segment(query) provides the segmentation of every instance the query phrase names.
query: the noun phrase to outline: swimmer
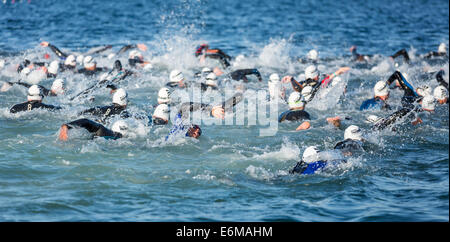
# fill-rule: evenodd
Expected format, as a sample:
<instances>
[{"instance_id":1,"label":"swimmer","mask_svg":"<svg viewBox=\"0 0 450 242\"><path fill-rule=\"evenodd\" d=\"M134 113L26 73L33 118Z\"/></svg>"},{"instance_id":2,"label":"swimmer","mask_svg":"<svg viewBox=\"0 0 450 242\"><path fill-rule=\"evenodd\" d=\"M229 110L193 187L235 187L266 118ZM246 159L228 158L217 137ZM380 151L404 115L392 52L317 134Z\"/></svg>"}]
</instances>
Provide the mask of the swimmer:
<instances>
[{"instance_id":1,"label":"swimmer","mask_svg":"<svg viewBox=\"0 0 450 242\"><path fill-rule=\"evenodd\" d=\"M100 72L107 71L107 68L97 67L97 62L91 57L93 56L86 56L83 60L83 68L77 70L77 73L81 73L87 75L87 76L91 76L96 74Z\"/></svg>"},{"instance_id":2,"label":"swimmer","mask_svg":"<svg viewBox=\"0 0 450 242\"><path fill-rule=\"evenodd\" d=\"M213 72L212 72L208 74L205 79L205 83L201 83L201 90L203 91L207 91L208 89L213 90L218 90L217 77Z\"/></svg>"},{"instance_id":3,"label":"swimmer","mask_svg":"<svg viewBox=\"0 0 450 242\"><path fill-rule=\"evenodd\" d=\"M59 133L58 139L63 141L67 141L69 137L69 130L76 128L82 128L88 131L92 136L91 138L100 137L107 139L114 139L114 140L119 138L126 137L128 133L128 124L123 120L118 120L113 124L111 129L106 128L102 124L92 121L88 119L79 119L69 123L61 125Z\"/></svg>"},{"instance_id":4,"label":"swimmer","mask_svg":"<svg viewBox=\"0 0 450 242\"><path fill-rule=\"evenodd\" d=\"M430 52L421 56L422 58L429 59L436 57L446 57L448 55L447 52L447 47L445 43L441 43L438 48L437 52L433 51Z\"/></svg>"},{"instance_id":5,"label":"swimmer","mask_svg":"<svg viewBox=\"0 0 450 242\"><path fill-rule=\"evenodd\" d=\"M133 50L129 52L128 62L131 67L142 67L142 68L151 66L150 62L144 60L143 54L136 50Z\"/></svg>"},{"instance_id":6,"label":"swimmer","mask_svg":"<svg viewBox=\"0 0 450 242\"><path fill-rule=\"evenodd\" d=\"M305 59L299 58L298 61L304 64L309 63L317 64L317 63L319 59L319 52L317 50L313 49L307 53L307 54Z\"/></svg>"},{"instance_id":7,"label":"swimmer","mask_svg":"<svg viewBox=\"0 0 450 242\"><path fill-rule=\"evenodd\" d=\"M449 91L449 86L447 82L446 82L444 78L445 72L444 70L440 70L436 75L436 80L439 84L441 86L445 87L446 90Z\"/></svg>"},{"instance_id":8,"label":"swimmer","mask_svg":"<svg viewBox=\"0 0 450 242\"><path fill-rule=\"evenodd\" d=\"M51 105L44 104L42 103L43 95L41 89L36 85L32 85L28 90L27 102L26 102L19 104L14 105L10 110L11 113L15 113L25 111L29 111L35 109L43 109L52 110L52 111L61 109L61 107L59 107Z\"/></svg>"},{"instance_id":9,"label":"swimmer","mask_svg":"<svg viewBox=\"0 0 450 242\"><path fill-rule=\"evenodd\" d=\"M263 81L260 73L257 69L239 69L230 73L230 77L234 80L239 81L241 80L245 82L248 82L247 75L256 75L258 79L259 82Z\"/></svg>"},{"instance_id":10,"label":"swimmer","mask_svg":"<svg viewBox=\"0 0 450 242\"><path fill-rule=\"evenodd\" d=\"M324 169L326 166L331 164L334 165L344 162L346 162L347 161L343 159L327 160L322 159L320 156L321 153L316 146L308 146L303 153L301 161L297 162L297 163L293 169L289 171L290 174L294 174L297 173L305 175L313 174Z\"/></svg>"},{"instance_id":11,"label":"swimmer","mask_svg":"<svg viewBox=\"0 0 450 242\"><path fill-rule=\"evenodd\" d=\"M180 71L176 69L172 71L171 72L169 76L169 81L166 85L167 87L176 88L186 88L187 86L186 82L185 84L185 79L183 73Z\"/></svg>"},{"instance_id":12,"label":"swimmer","mask_svg":"<svg viewBox=\"0 0 450 242\"><path fill-rule=\"evenodd\" d=\"M88 114L100 117L99 122L104 123L108 119L114 115L118 115L123 118L126 118L130 116L126 110L126 109L128 102L127 96L128 96L126 92L123 88L119 88L114 92L112 100L112 105L106 106L100 106L88 109L83 111L78 114L81 115Z\"/></svg>"},{"instance_id":13,"label":"swimmer","mask_svg":"<svg viewBox=\"0 0 450 242\"><path fill-rule=\"evenodd\" d=\"M168 124L169 118L169 114L170 110L168 105L166 104L159 104L156 108L151 118L151 123L153 123L153 125L164 125Z\"/></svg>"},{"instance_id":14,"label":"swimmer","mask_svg":"<svg viewBox=\"0 0 450 242\"><path fill-rule=\"evenodd\" d=\"M208 44L203 44L199 46L197 46L195 54L196 57L200 57L200 61L203 62L206 58L217 59L220 61L224 68L226 68L230 66L229 60L230 62L231 58L231 57L223 52L221 49L210 49Z\"/></svg>"},{"instance_id":15,"label":"swimmer","mask_svg":"<svg viewBox=\"0 0 450 242\"><path fill-rule=\"evenodd\" d=\"M299 121L310 120L310 114L305 111L304 110L306 103L302 97L301 94L297 92L293 92L289 97L288 102L289 108L290 109L280 114L278 121L280 123L286 120L291 121Z\"/></svg>"},{"instance_id":16,"label":"swimmer","mask_svg":"<svg viewBox=\"0 0 450 242\"><path fill-rule=\"evenodd\" d=\"M64 93L64 80L62 79L55 79L54 82L53 82L50 90L41 85L37 85L40 89L43 96L54 96L63 95ZM7 82L7 84L11 86L15 84L17 84L23 86L27 88L30 88L32 85L20 81L20 80L17 82Z\"/></svg>"},{"instance_id":17,"label":"swimmer","mask_svg":"<svg viewBox=\"0 0 450 242\"><path fill-rule=\"evenodd\" d=\"M443 104L448 104L449 102L448 95L448 91L444 86L440 85L434 89L433 94L434 98L438 101L438 103L442 105Z\"/></svg>"},{"instance_id":18,"label":"swimmer","mask_svg":"<svg viewBox=\"0 0 450 242\"><path fill-rule=\"evenodd\" d=\"M346 156L350 156L354 153L358 151L363 151L363 142L365 141L363 137L362 136L362 132L360 128L358 126L354 125L350 125L349 127L345 129L344 134L344 140L337 143L334 147L334 149L342 151L343 155Z\"/></svg>"}]
</instances>

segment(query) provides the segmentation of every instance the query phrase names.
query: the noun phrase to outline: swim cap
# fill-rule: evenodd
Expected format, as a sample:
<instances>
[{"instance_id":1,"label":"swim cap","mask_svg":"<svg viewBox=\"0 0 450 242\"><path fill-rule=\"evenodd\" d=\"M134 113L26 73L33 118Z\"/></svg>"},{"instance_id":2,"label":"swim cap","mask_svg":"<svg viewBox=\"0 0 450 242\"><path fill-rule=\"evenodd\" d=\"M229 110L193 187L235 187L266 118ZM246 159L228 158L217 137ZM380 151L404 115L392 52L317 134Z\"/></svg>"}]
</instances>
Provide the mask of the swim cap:
<instances>
[{"instance_id":1,"label":"swim cap","mask_svg":"<svg viewBox=\"0 0 450 242\"><path fill-rule=\"evenodd\" d=\"M445 43L441 43L438 48L438 53L447 53L446 47L447 48Z\"/></svg>"},{"instance_id":2,"label":"swim cap","mask_svg":"<svg viewBox=\"0 0 450 242\"><path fill-rule=\"evenodd\" d=\"M375 84L374 88L374 92L375 96L387 96L389 93L388 87L386 82L384 81L379 81Z\"/></svg>"},{"instance_id":3,"label":"swim cap","mask_svg":"<svg viewBox=\"0 0 450 242\"><path fill-rule=\"evenodd\" d=\"M64 80L62 79L55 79L51 87L51 91L52 91L57 94L63 94L64 92Z\"/></svg>"},{"instance_id":4,"label":"swim cap","mask_svg":"<svg viewBox=\"0 0 450 242\"><path fill-rule=\"evenodd\" d=\"M80 65L82 65L84 60L84 55L79 55L78 57L77 55L76 62Z\"/></svg>"},{"instance_id":5,"label":"swim cap","mask_svg":"<svg viewBox=\"0 0 450 242\"><path fill-rule=\"evenodd\" d=\"M440 85L441 86L438 86L434 89L433 94L433 95L438 101L443 100L447 98L448 98L448 93L447 89L444 86Z\"/></svg>"},{"instance_id":6,"label":"swim cap","mask_svg":"<svg viewBox=\"0 0 450 242\"><path fill-rule=\"evenodd\" d=\"M292 93L291 93L288 100L288 104L290 109L297 108L303 108L305 106L305 102L304 101L301 97L301 94L298 92L294 92Z\"/></svg>"},{"instance_id":7,"label":"swim cap","mask_svg":"<svg viewBox=\"0 0 450 242\"><path fill-rule=\"evenodd\" d=\"M166 104L162 104L158 105L153 114L153 117L159 118L164 120L167 121L169 120L169 106Z\"/></svg>"},{"instance_id":8,"label":"swim cap","mask_svg":"<svg viewBox=\"0 0 450 242\"><path fill-rule=\"evenodd\" d=\"M435 110L436 100L432 95L426 95L422 100L422 109L426 111L433 111Z\"/></svg>"},{"instance_id":9,"label":"swim cap","mask_svg":"<svg viewBox=\"0 0 450 242\"><path fill-rule=\"evenodd\" d=\"M169 104L171 102L170 93L169 89L167 88L161 88L158 93L158 100L157 98L158 103L163 104Z\"/></svg>"},{"instance_id":10,"label":"swim cap","mask_svg":"<svg viewBox=\"0 0 450 242\"><path fill-rule=\"evenodd\" d=\"M305 70L305 78L308 79L313 79L319 76L319 73L315 65L312 65L308 66Z\"/></svg>"},{"instance_id":11,"label":"swim cap","mask_svg":"<svg viewBox=\"0 0 450 242\"><path fill-rule=\"evenodd\" d=\"M121 106L127 105L127 94L125 90L122 88L120 88L115 91L113 96L112 101L115 104L117 104Z\"/></svg>"},{"instance_id":12,"label":"swim cap","mask_svg":"<svg viewBox=\"0 0 450 242\"><path fill-rule=\"evenodd\" d=\"M217 76L213 73L211 73L207 75L206 78L206 85L213 86L217 87Z\"/></svg>"},{"instance_id":13,"label":"swim cap","mask_svg":"<svg viewBox=\"0 0 450 242\"><path fill-rule=\"evenodd\" d=\"M129 55L129 59L133 59L138 58L140 60L144 59L143 58L143 56L139 51L135 50L131 50L133 51L130 51Z\"/></svg>"},{"instance_id":14,"label":"swim cap","mask_svg":"<svg viewBox=\"0 0 450 242\"><path fill-rule=\"evenodd\" d=\"M274 74L271 74L269 78L269 82L276 83L278 83L280 80L280 78L278 74L276 73L272 73Z\"/></svg>"},{"instance_id":15,"label":"swim cap","mask_svg":"<svg viewBox=\"0 0 450 242\"><path fill-rule=\"evenodd\" d=\"M76 62L75 57L74 55L69 55L65 60L64 65L72 66L76 66Z\"/></svg>"},{"instance_id":16,"label":"swim cap","mask_svg":"<svg viewBox=\"0 0 450 242\"><path fill-rule=\"evenodd\" d=\"M93 60L92 56L86 56L83 61L85 69L86 68L92 68L96 66L96 61Z\"/></svg>"},{"instance_id":17,"label":"swim cap","mask_svg":"<svg viewBox=\"0 0 450 242\"><path fill-rule=\"evenodd\" d=\"M311 60L317 60L318 58L318 52L314 49L312 50L310 50L307 55L307 58Z\"/></svg>"},{"instance_id":18,"label":"swim cap","mask_svg":"<svg viewBox=\"0 0 450 242\"><path fill-rule=\"evenodd\" d=\"M319 151L316 147L317 146L308 146L303 153L302 158L303 161L307 163L311 163L315 161L315 160L311 159L320 152Z\"/></svg>"},{"instance_id":19,"label":"swim cap","mask_svg":"<svg viewBox=\"0 0 450 242\"><path fill-rule=\"evenodd\" d=\"M44 70L40 69L38 69L31 71L27 76L27 82L33 85L33 84L37 84L46 78L47 78L47 75Z\"/></svg>"},{"instance_id":20,"label":"swim cap","mask_svg":"<svg viewBox=\"0 0 450 242\"><path fill-rule=\"evenodd\" d=\"M107 58L110 59L114 58L116 56L114 55L116 54L112 53L108 55Z\"/></svg>"},{"instance_id":21,"label":"swim cap","mask_svg":"<svg viewBox=\"0 0 450 242\"><path fill-rule=\"evenodd\" d=\"M420 96L424 96L431 95L431 90L430 86L426 85L424 85L416 89L416 93Z\"/></svg>"},{"instance_id":22,"label":"swim cap","mask_svg":"<svg viewBox=\"0 0 450 242\"><path fill-rule=\"evenodd\" d=\"M351 125L345 130L344 135L344 139L360 140L361 142L362 138L362 134L361 130L358 126L354 125Z\"/></svg>"},{"instance_id":23,"label":"swim cap","mask_svg":"<svg viewBox=\"0 0 450 242\"><path fill-rule=\"evenodd\" d=\"M174 69L176 70L174 70L170 73L169 78L170 82L179 82L183 80L184 78L184 77L181 71Z\"/></svg>"},{"instance_id":24,"label":"swim cap","mask_svg":"<svg viewBox=\"0 0 450 242\"><path fill-rule=\"evenodd\" d=\"M366 119L366 120L368 123L372 123L372 124L376 123L382 119L382 118L379 117L375 115L369 115Z\"/></svg>"},{"instance_id":25,"label":"swim cap","mask_svg":"<svg viewBox=\"0 0 450 242\"><path fill-rule=\"evenodd\" d=\"M114 132L122 134L124 136L126 136L128 133L128 124L123 120L117 120L112 126L111 130Z\"/></svg>"},{"instance_id":26,"label":"swim cap","mask_svg":"<svg viewBox=\"0 0 450 242\"><path fill-rule=\"evenodd\" d=\"M313 89L311 86L307 86L303 88L301 93L304 98L305 101L307 102L311 101L312 97L312 93Z\"/></svg>"},{"instance_id":27,"label":"swim cap","mask_svg":"<svg viewBox=\"0 0 450 242\"><path fill-rule=\"evenodd\" d=\"M58 73L59 67L59 61L55 60L56 61L52 61L49 66L48 71L49 73L57 75L56 74Z\"/></svg>"},{"instance_id":28,"label":"swim cap","mask_svg":"<svg viewBox=\"0 0 450 242\"><path fill-rule=\"evenodd\" d=\"M23 68L20 72L20 76L23 78L27 76L31 71L31 69L27 67Z\"/></svg>"},{"instance_id":29,"label":"swim cap","mask_svg":"<svg viewBox=\"0 0 450 242\"><path fill-rule=\"evenodd\" d=\"M36 85L32 85L28 90L28 97L27 95L28 101L41 101L43 97L41 91L41 89Z\"/></svg>"}]
</instances>

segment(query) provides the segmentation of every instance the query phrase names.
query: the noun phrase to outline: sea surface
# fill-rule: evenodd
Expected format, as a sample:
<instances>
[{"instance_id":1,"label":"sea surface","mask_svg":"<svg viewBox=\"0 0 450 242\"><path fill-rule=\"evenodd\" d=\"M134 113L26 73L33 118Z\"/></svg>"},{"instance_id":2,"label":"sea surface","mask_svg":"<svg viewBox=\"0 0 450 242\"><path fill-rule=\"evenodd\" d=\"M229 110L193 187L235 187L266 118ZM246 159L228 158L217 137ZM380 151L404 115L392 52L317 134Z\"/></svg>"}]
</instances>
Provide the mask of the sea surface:
<instances>
[{"instance_id":1,"label":"sea surface","mask_svg":"<svg viewBox=\"0 0 450 242\"><path fill-rule=\"evenodd\" d=\"M243 123L233 122L233 115L225 117L232 123L211 125L207 117L201 125L203 132L199 140L183 137L167 143L164 139L172 126L153 126L142 120L130 120L133 136L117 140L89 139L83 134L64 142L57 139L60 125L80 118L78 112L88 108L112 103L108 88L99 88L92 93L93 100L84 99L71 102L66 99L93 84L97 78L86 78L80 74L60 73L67 86L66 97L45 97L45 103L64 107L63 111L53 112L39 110L18 114L8 113L14 104L26 101L26 88L14 85L8 92L0 92L0 221L229 221L376 222L449 221L449 105L438 105L434 114L420 114L423 123L414 127L407 121L383 132L372 132L365 118L369 114L385 117L394 111L359 112L360 103L373 96L373 85L380 80L386 80L396 70L406 73L414 88L426 84L433 88L438 85L434 74L441 69L446 70L445 78L448 83L448 58L426 61L419 56L437 49L440 43L449 44L449 2L445 0L358 1L216 0L95 1L8 0L0 2L0 58L6 61L0 72L0 84L20 79L14 68L25 59L49 62L58 58L48 49L39 44L46 40L67 53L83 53L96 46L112 45L112 49L94 56L99 66L111 68L115 59L108 59L107 55L128 44L144 43L148 48L143 54L145 59L151 62L153 68L136 70L137 74L119 84L128 91L129 112L151 115L157 98L157 91L167 83L170 70L182 70L187 80L194 80L194 74L204 66L193 56L197 45L207 43L233 57L231 70L242 68L258 68L263 78L262 83L252 77L245 85L248 90L246 100L235 107L249 107ZM258 102L251 93L267 90L267 81L270 74L299 76L308 64L298 61L312 49L319 51L320 73L332 73L340 67L348 66L352 69L341 76L347 88L343 95L343 85L307 105L306 109L311 115L311 129L303 131L295 131L299 123L289 122L270 127L275 135L263 136L261 130L268 127L253 108ZM362 128L366 139L364 152L348 158L346 163L312 175L289 174L307 146L316 145L322 151L331 151L336 143L343 140L344 129L353 123ZM349 48L355 44L359 53L374 56L368 64L357 64L351 61ZM412 59L409 65L399 58L393 62L388 57L401 49L406 49ZM400 105L401 91L392 90L390 101L395 111ZM326 123L326 117L342 116L342 128L338 129ZM203 102L220 103L221 93L208 93L210 99L202 97ZM193 94L185 91L174 91L174 98ZM277 114L289 109L286 104L279 103ZM127 69L127 54L117 57ZM54 79L47 79L39 83L49 88ZM221 66L212 59L206 63L209 67ZM223 82L224 89L241 82ZM288 94L292 91L291 85L284 84Z\"/></svg>"}]
</instances>

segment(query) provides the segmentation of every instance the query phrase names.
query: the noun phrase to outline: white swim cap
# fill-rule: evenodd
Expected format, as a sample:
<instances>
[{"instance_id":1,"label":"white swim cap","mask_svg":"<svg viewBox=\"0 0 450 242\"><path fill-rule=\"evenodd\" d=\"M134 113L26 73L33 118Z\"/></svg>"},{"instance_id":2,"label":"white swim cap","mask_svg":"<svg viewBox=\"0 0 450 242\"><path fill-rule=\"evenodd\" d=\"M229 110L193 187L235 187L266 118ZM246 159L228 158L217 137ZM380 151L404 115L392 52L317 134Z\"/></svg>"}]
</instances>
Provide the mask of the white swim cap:
<instances>
[{"instance_id":1,"label":"white swim cap","mask_svg":"<svg viewBox=\"0 0 450 242\"><path fill-rule=\"evenodd\" d=\"M41 101L43 97L41 91L41 89L36 85L32 85L28 90L28 97L27 95L28 101Z\"/></svg>"},{"instance_id":2,"label":"white swim cap","mask_svg":"<svg viewBox=\"0 0 450 242\"><path fill-rule=\"evenodd\" d=\"M315 147L317 146L308 146L303 153L302 158L303 161L307 163L311 163L315 161L315 159L311 159L319 153L319 150Z\"/></svg>"},{"instance_id":3,"label":"white swim cap","mask_svg":"<svg viewBox=\"0 0 450 242\"><path fill-rule=\"evenodd\" d=\"M422 100L422 109L424 109L426 111L434 111L435 109L436 103L436 99L431 95L426 95Z\"/></svg>"},{"instance_id":4,"label":"white swim cap","mask_svg":"<svg viewBox=\"0 0 450 242\"><path fill-rule=\"evenodd\" d=\"M122 134L124 136L126 136L128 133L128 128L129 128L127 123L123 120L117 120L112 126L111 130L114 132Z\"/></svg>"},{"instance_id":5,"label":"white swim cap","mask_svg":"<svg viewBox=\"0 0 450 242\"><path fill-rule=\"evenodd\" d=\"M133 51L130 51L129 55L129 59L135 59L133 58L138 57L139 59L143 59L143 56L141 52L140 54L140 52L136 50L131 50Z\"/></svg>"},{"instance_id":6,"label":"white swim cap","mask_svg":"<svg viewBox=\"0 0 450 242\"><path fill-rule=\"evenodd\" d=\"M80 65L82 65L84 60L84 55L79 55L78 57L77 55L76 62Z\"/></svg>"},{"instance_id":7,"label":"white swim cap","mask_svg":"<svg viewBox=\"0 0 450 242\"><path fill-rule=\"evenodd\" d=\"M154 117L160 118L166 121L170 120L169 119L169 106L166 104L161 104L159 105L158 105L153 114L153 118Z\"/></svg>"},{"instance_id":8,"label":"white swim cap","mask_svg":"<svg viewBox=\"0 0 450 242\"><path fill-rule=\"evenodd\" d=\"M319 76L319 73L315 65L312 65L308 66L305 70L305 78L308 79L313 79Z\"/></svg>"},{"instance_id":9,"label":"white swim cap","mask_svg":"<svg viewBox=\"0 0 450 242\"><path fill-rule=\"evenodd\" d=\"M108 59L112 59L116 56L115 53L110 53L107 57Z\"/></svg>"},{"instance_id":10,"label":"white swim cap","mask_svg":"<svg viewBox=\"0 0 450 242\"><path fill-rule=\"evenodd\" d=\"M344 139L360 140L361 142L362 138L362 133L361 129L357 126L355 125L351 125L345 130L344 135Z\"/></svg>"},{"instance_id":11,"label":"white swim cap","mask_svg":"<svg viewBox=\"0 0 450 242\"><path fill-rule=\"evenodd\" d=\"M206 67L204 67L201 71L201 72L203 75L211 73L212 71L210 68Z\"/></svg>"},{"instance_id":12,"label":"white swim cap","mask_svg":"<svg viewBox=\"0 0 450 242\"><path fill-rule=\"evenodd\" d=\"M31 69L27 67L26 67L22 69L20 73L20 76L23 78L27 76L31 71Z\"/></svg>"},{"instance_id":13,"label":"white swim cap","mask_svg":"<svg viewBox=\"0 0 450 242\"><path fill-rule=\"evenodd\" d=\"M311 60L316 60L318 59L318 55L319 55L317 51L314 49L312 50L310 50L307 55L307 58Z\"/></svg>"},{"instance_id":14,"label":"white swim cap","mask_svg":"<svg viewBox=\"0 0 450 242\"><path fill-rule=\"evenodd\" d=\"M426 85L424 85L418 88L417 89L416 91L419 96L424 96L431 95L431 90L430 86Z\"/></svg>"},{"instance_id":15,"label":"white swim cap","mask_svg":"<svg viewBox=\"0 0 450 242\"><path fill-rule=\"evenodd\" d=\"M433 94L433 95L438 101L443 100L447 98L448 98L448 92L446 88L444 86L440 85L441 86L438 86L434 89Z\"/></svg>"},{"instance_id":16,"label":"white swim cap","mask_svg":"<svg viewBox=\"0 0 450 242\"><path fill-rule=\"evenodd\" d=\"M92 56L86 56L83 61L85 69L86 68L90 68L95 67L96 63L97 62L93 60Z\"/></svg>"},{"instance_id":17,"label":"white swim cap","mask_svg":"<svg viewBox=\"0 0 450 242\"><path fill-rule=\"evenodd\" d=\"M438 48L438 53L447 53L446 47L447 49L447 47L445 43L441 43Z\"/></svg>"},{"instance_id":18,"label":"white swim cap","mask_svg":"<svg viewBox=\"0 0 450 242\"><path fill-rule=\"evenodd\" d=\"M48 71L49 73L53 74L57 74L59 69L59 61L55 60L56 61L52 61L49 66Z\"/></svg>"},{"instance_id":19,"label":"white swim cap","mask_svg":"<svg viewBox=\"0 0 450 242\"><path fill-rule=\"evenodd\" d=\"M305 101L307 102L311 101L312 97L312 93L313 89L311 86L307 86L303 88L301 92L302 96L303 96Z\"/></svg>"},{"instance_id":20,"label":"white swim cap","mask_svg":"<svg viewBox=\"0 0 450 242\"><path fill-rule=\"evenodd\" d=\"M276 83L278 83L280 80L280 78L278 74L276 73L272 73L274 74L271 74L269 78L269 82Z\"/></svg>"},{"instance_id":21,"label":"white swim cap","mask_svg":"<svg viewBox=\"0 0 450 242\"><path fill-rule=\"evenodd\" d=\"M372 123L372 124L376 123L382 119L382 118L379 117L375 115L369 115L366 119L366 120L368 123Z\"/></svg>"},{"instance_id":22,"label":"white swim cap","mask_svg":"<svg viewBox=\"0 0 450 242\"><path fill-rule=\"evenodd\" d=\"M374 88L374 92L375 96L387 96L389 94L389 90L386 82L384 81L379 81L375 84Z\"/></svg>"},{"instance_id":23,"label":"white swim cap","mask_svg":"<svg viewBox=\"0 0 450 242\"><path fill-rule=\"evenodd\" d=\"M291 93L288 100L288 104L290 109L297 108L303 108L305 105L305 103L301 96L302 95L298 92L295 92Z\"/></svg>"},{"instance_id":24,"label":"white swim cap","mask_svg":"<svg viewBox=\"0 0 450 242\"><path fill-rule=\"evenodd\" d=\"M55 79L51 87L51 91L52 91L57 94L63 94L64 92L64 80L62 79Z\"/></svg>"},{"instance_id":25,"label":"white swim cap","mask_svg":"<svg viewBox=\"0 0 450 242\"><path fill-rule=\"evenodd\" d=\"M212 86L216 86L217 88L217 76L213 73L211 73L207 75L206 78L206 85Z\"/></svg>"},{"instance_id":26,"label":"white swim cap","mask_svg":"<svg viewBox=\"0 0 450 242\"><path fill-rule=\"evenodd\" d=\"M127 105L127 94L125 90L122 88L120 88L115 91L113 96L112 101L115 104L117 104L121 106Z\"/></svg>"},{"instance_id":27,"label":"white swim cap","mask_svg":"<svg viewBox=\"0 0 450 242\"><path fill-rule=\"evenodd\" d=\"M170 94L170 90L167 88L161 88L158 93L158 100L157 98L158 103L163 104L169 104L171 101Z\"/></svg>"},{"instance_id":28,"label":"white swim cap","mask_svg":"<svg viewBox=\"0 0 450 242\"><path fill-rule=\"evenodd\" d=\"M76 66L76 62L75 57L74 55L69 55L65 60L64 64L67 65L72 66Z\"/></svg>"},{"instance_id":29,"label":"white swim cap","mask_svg":"<svg viewBox=\"0 0 450 242\"><path fill-rule=\"evenodd\" d=\"M182 81L184 78L184 77L181 71L174 69L176 70L174 70L170 73L169 78L170 82L172 82L173 83Z\"/></svg>"},{"instance_id":30,"label":"white swim cap","mask_svg":"<svg viewBox=\"0 0 450 242\"><path fill-rule=\"evenodd\" d=\"M34 85L32 84L37 84L43 80L47 78L47 74L41 69L37 69L32 71L27 75L27 81L28 83Z\"/></svg>"}]
</instances>

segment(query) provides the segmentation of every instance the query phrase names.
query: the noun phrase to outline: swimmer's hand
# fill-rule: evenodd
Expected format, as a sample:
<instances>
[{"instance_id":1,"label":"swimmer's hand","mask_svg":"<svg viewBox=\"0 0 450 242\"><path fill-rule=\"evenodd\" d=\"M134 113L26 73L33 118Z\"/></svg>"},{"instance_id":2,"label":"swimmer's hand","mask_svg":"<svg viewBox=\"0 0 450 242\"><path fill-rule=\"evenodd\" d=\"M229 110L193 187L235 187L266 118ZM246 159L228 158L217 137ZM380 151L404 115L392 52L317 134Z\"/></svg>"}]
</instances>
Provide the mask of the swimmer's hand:
<instances>
[{"instance_id":1,"label":"swimmer's hand","mask_svg":"<svg viewBox=\"0 0 450 242\"><path fill-rule=\"evenodd\" d=\"M139 44L135 45L138 46L136 47L142 51L146 51L147 50L147 46L144 44Z\"/></svg>"},{"instance_id":2,"label":"swimmer's hand","mask_svg":"<svg viewBox=\"0 0 450 242\"><path fill-rule=\"evenodd\" d=\"M296 128L296 131L305 130L309 129L311 125L310 126L310 122L306 121L304 122Z\"/></svg>"},{"instance_id":3,"label":"swimmer's hand","mask_svg":"<svg viewBox=\"0 0 450 242\"><path fill-rule=\"evenodd\" d=\"M281 82L284 83L289 83L293 77L291 76L286 76L284 77L283 77Z\"/></svg>"},{"instance_id":4,"label":"swimmer's hand","mask_svg":"<svg viewBox=\"0 0 450 242\"><path fill-rule=\"evenodd\" d=\"M46 41L40 43L41 46L48 47L49 43L50 42L44 42Z\"/></svg>"},{"instance_id":5,"label":"swimmer's hand","mask_svg":"<svg viewBox=\"0 0 450 242\"><path fill-rule=\"evenodd\" d=\"M224 119L224 117L225 113L223 108L221 107L223 106L215 106L212 108L211 115L214 117L220 119Z\"/></svg>"}]
</instances>

